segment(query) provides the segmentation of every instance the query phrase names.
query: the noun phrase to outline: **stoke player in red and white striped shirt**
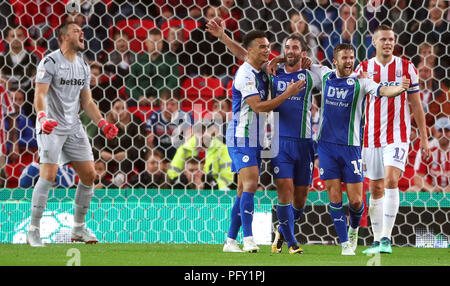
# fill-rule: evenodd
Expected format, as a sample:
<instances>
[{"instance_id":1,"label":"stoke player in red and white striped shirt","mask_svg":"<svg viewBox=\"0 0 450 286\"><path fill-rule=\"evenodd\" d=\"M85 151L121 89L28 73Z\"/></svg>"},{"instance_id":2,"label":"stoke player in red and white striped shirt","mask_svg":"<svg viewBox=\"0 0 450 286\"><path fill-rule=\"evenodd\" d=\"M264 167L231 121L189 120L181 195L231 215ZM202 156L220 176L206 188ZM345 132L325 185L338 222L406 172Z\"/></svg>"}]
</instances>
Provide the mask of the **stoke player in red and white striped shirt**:
<instances>
[{"instance_id":1,"label":"stoke player in red and white striped shirt","mask_svg":"<svg viewBox=\"0 0 450 286\"><path fill-rule=\"evenodd\" d=\"M8 117L12 115L16 112L12 103L5 89L1 83L0 86L0 141L0 187L2 187L3 182L2 178L5 176L3 168L4 168L6 161L6 143L7 135L5 131L6 130L4 122Z\"/></svg>"},{"instance_id":2,"label":"stoke player in red and white striped shirt","mask_svg":"<svg viewBox=\"0 0 450 286\"><path fill-rule=\"evenodd\" d=\"M369 95L366 102L365 121L362 156L363 162L364 174L369 180L369 186L371 194L369 210L374 238L374 245L364 253L392 252L391 243L391 234L399 207L399 195L398 182L405 166L408 155L410 130L411 126L410 122L411 116L409 104L413 115L419 129L421 140L421 151L428 156L429 152L424 113L420 98L417 71L411 62L393 55L396 38L392 28L386 25L380 25L375 31L373 37L373 44L376 49L376 57L363 62L357 67L356 72L367 72L374 81L383 85L400 85L403 75L410 79L411 84L407 91L401 95L393 98L378 98Z\"/></svg>"}]
</instances>

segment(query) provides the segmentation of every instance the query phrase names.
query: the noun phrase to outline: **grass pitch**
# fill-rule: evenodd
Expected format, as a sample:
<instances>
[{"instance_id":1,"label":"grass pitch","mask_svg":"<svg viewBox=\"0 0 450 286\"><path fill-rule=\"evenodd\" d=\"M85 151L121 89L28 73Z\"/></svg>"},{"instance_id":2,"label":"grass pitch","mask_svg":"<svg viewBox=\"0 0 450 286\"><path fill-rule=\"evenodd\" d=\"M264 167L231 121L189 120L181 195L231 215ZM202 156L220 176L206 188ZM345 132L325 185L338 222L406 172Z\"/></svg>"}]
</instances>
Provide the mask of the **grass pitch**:
<instances>
[{"instance_id":1,"label":"grass pitch","mask_svg":"<svg viewBox=\"0 0 450 286\"><path fill-rule=\"evenodd\" d=\"M363 266L370 265L393 266L450 266L450 249L438 249L403 247L393 247L393 254L382 254L378 256L367 256L361 252L368 247L359 246L356 252L357 256L340 256L341 246L315 245L302 245L305 253L300 255L288 255L286 246L281 254L272 254L269 246L260 246L260 252L252 254L244 253L222 253L222 245L178 244L109 244L101 243L94 245L86 245L78 243L72 244L48 244L43 248L33 248L27 245L0 244L0 266L64 266L73 263L74 253L79 253L79 265L84 266Z\"/></svg>"}]
</instances>

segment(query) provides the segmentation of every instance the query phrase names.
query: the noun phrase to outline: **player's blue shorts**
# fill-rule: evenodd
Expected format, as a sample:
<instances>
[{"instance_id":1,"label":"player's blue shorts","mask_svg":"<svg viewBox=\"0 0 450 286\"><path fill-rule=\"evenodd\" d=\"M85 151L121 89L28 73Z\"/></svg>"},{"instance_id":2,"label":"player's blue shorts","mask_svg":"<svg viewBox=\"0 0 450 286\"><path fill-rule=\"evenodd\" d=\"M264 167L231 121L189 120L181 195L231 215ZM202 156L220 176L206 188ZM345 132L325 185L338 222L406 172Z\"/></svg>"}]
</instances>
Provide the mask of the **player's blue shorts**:
<instances>
[{"instance_id":1,"label":"player's blue shorts","mask_svg":"<svg viewBox=\"0 0 450 286\"><path fill-rule=\"evenodd\" d=\"M364 180L362 169L361 148L360 146L353 146L343 145L321 141L319 141L318 146L319 168L320 178L323 180L340 179L345 183L354 183L363 182Z\"/></svg>"},{"instance_id":2,"label":"player's blue shorts","mask_svg":"<svg viewBox=\"0 0 450 286\"><path fill-rule=\"evenodd\" d=\"M227 144L229 155L232 161L231 166L231 171L239 173L240 169L247 167L258 166L259 172L260 172L262 160L261 157L261 152L263 149L261 146L253 147L246 147L230 146ZM244 146L249 146L248 145L242 145Z\"/></svg>"},{"instance_id":3,"label":"player's blue shorts","mask_svg":"<svg viewBox=\"0 0 450 286\"><path fill-rule=\"evenodd\" d=\"M279 151L277 155L271 159L273 174L275 179L286 178L293 178L294 185L299 186L309 186L312 182L314 166L314 141L311 139L299 139L283 137L279 137L279 146L278 150L273 150L273 152Z\"/></svg>"}]
</instances>

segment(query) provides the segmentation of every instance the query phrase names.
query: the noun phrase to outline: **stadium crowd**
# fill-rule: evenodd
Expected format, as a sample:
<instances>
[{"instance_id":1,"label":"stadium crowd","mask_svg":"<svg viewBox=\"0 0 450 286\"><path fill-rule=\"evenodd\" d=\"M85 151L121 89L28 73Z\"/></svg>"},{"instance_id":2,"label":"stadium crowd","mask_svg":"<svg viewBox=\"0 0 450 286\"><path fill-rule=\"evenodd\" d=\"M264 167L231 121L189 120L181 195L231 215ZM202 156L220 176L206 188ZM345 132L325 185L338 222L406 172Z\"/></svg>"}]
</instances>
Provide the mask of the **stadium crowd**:
<instances>
[{"instance_id":1,"label":"stadium crowd","mask_svg":"<svg viewBox=\"0 0 450 286\"><path fill-rule=\"evenodd\" d=\"M354 44L360 61L373 57L371 34L378 25L387 24L393 27L397 37L396 55L408 58L415 64L420 78L420 90L433 154L430 158L422 158L413 117L410 147L407 166L398 187L402 190L449 192L450 160L449 141L450 135L449 66L450 44L448 1L436 0L419 1L399 0L380 1L380 7L368 6L362 13L367 21L367 27L362 30L357 26L359 9L355 0L282 1L268 0L161 0L150 1L124 0L81 1L81 13L66 14L65 1L47 0L40 4L30 0L11 0L0 3L0 27L2 34L0 41L0 66L1 120L0 187L33 187L29 182L21 184L23 176L36 177L37 171L27 173L38 160L34 129L36 117L32 106L34 94L33 80L38 62L48 53L59 47L53 31L64 21L76 21L83 30L87 47L83 54L91 69L91 88L93 97L107 120L119 128L118 137L108 142L83 112L80 116L93 146L98 178L95 188L127 188L236 189L236 180L231 172L230 161L224 142L224 133L231 114L231 90L233 74L242 62L233 56L219 40L206 32L205 26L208 21L217 17L225 21L226 31L238 43L246 33L255 29L266 31L271 44L272 58L282 54L283 40L294 31L305 36L310 48L308 56L313 62L331 66L333 48L340 43ZM259 189L275 189L269 160L264 160ZM312 190L324 190L316 166ZM315 102L312 131L317 131L319 102ZM70 173L66 169L61 167L61 172Z\"/></svg>"}]
</instances>

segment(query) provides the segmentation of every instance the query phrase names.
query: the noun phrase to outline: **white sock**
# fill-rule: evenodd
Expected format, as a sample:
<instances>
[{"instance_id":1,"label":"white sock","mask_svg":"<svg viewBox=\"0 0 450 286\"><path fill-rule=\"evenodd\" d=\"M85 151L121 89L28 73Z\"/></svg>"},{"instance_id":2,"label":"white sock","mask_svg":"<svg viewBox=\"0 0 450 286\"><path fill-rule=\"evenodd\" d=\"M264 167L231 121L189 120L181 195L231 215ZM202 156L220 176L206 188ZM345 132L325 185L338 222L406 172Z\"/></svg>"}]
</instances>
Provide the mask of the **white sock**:
<instances>
[{"instance_id":1,"label":"white sock","mask_svg":"<svg viewBox=\"0 0 450 286\"><path fill-rule=\"evenodd\" d=\"M380 241L383 229L383 225L384 209L383 204L384 206L384 197L382 197L378 199L374 199L370 197L369 209L369 213L371 224L372 231L374 236L374 241Z\"/></svg>"},{"instance_id":2,"label":"white sock","mask_svg":"<svg viewBox=\"0 0 450 286\"><path fill-rule=\"evenodd\" d=\"M399 209L400 202L399 193L399 188L393 189L385 189L384 215L383 220L383 228L382 237L386 237L389 239L391 239L392 230L395 224L396 217Z\"/></svg>"},{"instance_id":3,"label":"white sock","mask_svg":"<svg viewBox=\"0 0 450 286\"><path fill-rule=\"evenodd\" d=\"M350 226L349 228L349 232L351 232L358 233L359 231L359 227L358 227L354 229Z\"/></svg>"}]
</instances>

